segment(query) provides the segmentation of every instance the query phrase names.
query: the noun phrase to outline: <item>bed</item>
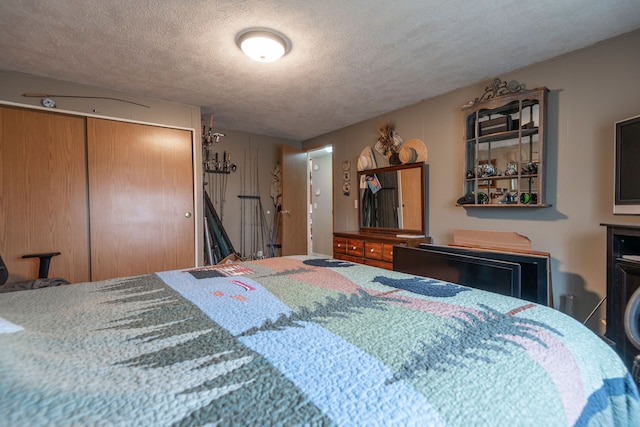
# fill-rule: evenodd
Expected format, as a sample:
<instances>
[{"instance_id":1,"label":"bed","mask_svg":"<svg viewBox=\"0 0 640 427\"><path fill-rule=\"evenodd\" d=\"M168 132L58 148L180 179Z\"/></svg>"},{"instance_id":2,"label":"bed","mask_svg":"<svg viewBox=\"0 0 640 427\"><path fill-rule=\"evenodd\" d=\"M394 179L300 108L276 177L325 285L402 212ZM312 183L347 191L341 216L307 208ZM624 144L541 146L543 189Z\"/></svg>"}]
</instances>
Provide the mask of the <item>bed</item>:
<instances>
[{"instance_id":1,"label":"bed","mask_svg":"<svg viewBox=\"0 0 640 427\"><path fill-rule=\"evenodd\" d=\"M430 279L322 257L292 256L57 287L0 294L0 426L72 425L201 426L249 425L253 426L298 425L426 426L513 425L557 426L640 425L640 405L637 388L618 356L597 336L575 320L555 310L526 301Z\"/></svg>"}]
</instances>

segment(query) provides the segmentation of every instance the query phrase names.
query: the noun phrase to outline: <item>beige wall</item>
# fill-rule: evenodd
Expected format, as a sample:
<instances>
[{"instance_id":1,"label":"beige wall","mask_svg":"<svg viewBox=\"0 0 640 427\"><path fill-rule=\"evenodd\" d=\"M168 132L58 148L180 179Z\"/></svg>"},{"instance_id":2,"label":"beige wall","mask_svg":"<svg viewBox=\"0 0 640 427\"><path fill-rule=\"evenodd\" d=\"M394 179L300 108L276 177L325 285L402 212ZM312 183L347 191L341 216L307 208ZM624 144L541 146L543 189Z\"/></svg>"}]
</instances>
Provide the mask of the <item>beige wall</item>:
<instances>
[{"instance_id":1,"label":"beige wall","mask_svg":"<svg viewBox=\"0 0 640 427\"><path fill-rule=\"evenodd\" d=\"M541 209L477 209L456 207L455 202L462 192L463 164L462 121L461 105L481 95L493 76L488 76L486 81L356 124L304 142L303 146L315 146L321 141L331 140L334 145L334 164L349 160L354 164L362 149L376 141L376 124L386 120L395 120L397 132L405 140L418 137L427 144L430 169L429 211L429 232L436 244L449 244L452 240L452 231L457 228L515 231L529 237L534 250L550 252L552 256L552 275L555 305L559 306L560 294L571 293L577 294L577 318L583 321L606 291L606 253L605 228L598 224L605 222L640 224L640 217L612 215L613 185L613 122L640 113L640 30L549 61L498 77L505 81L515 79L531 88L545 86L550 89L548 116L547 201L553 207ZM346 198L337 186L334 190L334 227L336 231L357 229L357 211L354 207L354 195ZM601 331L604 306L589 325L592 329ZM337 169L334 173L334 182L342 182ZM352 187L356 185L354 173Z\"/></svg>"}]
</instances>

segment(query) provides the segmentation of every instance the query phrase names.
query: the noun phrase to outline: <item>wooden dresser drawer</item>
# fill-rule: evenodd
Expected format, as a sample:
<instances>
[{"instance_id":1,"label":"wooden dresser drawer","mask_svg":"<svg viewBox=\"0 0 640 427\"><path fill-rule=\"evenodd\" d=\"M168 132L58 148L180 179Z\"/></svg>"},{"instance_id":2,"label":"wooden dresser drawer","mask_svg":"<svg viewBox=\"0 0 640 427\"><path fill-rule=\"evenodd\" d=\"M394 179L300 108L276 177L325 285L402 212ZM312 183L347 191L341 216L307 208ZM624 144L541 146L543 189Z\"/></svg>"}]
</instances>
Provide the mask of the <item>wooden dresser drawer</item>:
<instances>
[{"instance_id":1,"label":"wooden dresser drawer","mask_svg":"<svg viewBox=\"0 0 640 427\"><path fill-rule=\"evenodd\" d=\"M389 270L393 270L393 265L392 263L379 260L375 260L366 258L364 260L364 264Z\"/></svg>"},{"instance_id":2,"label":"wooden dresser drawer","mask_svg":"<svg viewBox=\"0 0 640 427\"><path fill-rule=\"evenodd\" d=\"M347 242L347 254L350 255L359 257L363 257L364 255L364 242L363 240L355 239L348 239Z\"/></svg>"},{"instance_id":3,"label":"wooden dresser drawer","mask_svg":"<svg viewBox=\"0 0 640 427\"><path fill-rule=\"evenodd\" d=\"M347 250L347 239L345 238L334 237L333 240L333 252L336 253L342 254L346 254Z\"/></svg>"},{"instance_id":4,"label":"wooden dresser drawer","mask_svg":"<svg viewBox=\"0 0 640 427\"><path fill-rule=\"evenodd\" d=\"M350 262L362 264L363 262L363 258L349 255L336 253L335 255L334 253L334 258L339 260L348 261Z\"/></svg>"},{"instance_id":5,"label":"wooden dresser drawer","mask_svg":"<svg viewBox=\"0 0 640 427\"><path fill-rule=\"evenodd\" d=\"M383 258L383 243L366 241L365 244L364 257L369 259L382 260Z\"/></svg>"},{"instance_id":6,"label":"wooden dresser drawer","mask_svg":"<svg viewBox=\"0 0 640 427\"><path fill-rule=\"evenodd\" d=\"M393 244L384 243L382 246L382 260L391 263L393 262Z\"/></svg>"}]
</instances>

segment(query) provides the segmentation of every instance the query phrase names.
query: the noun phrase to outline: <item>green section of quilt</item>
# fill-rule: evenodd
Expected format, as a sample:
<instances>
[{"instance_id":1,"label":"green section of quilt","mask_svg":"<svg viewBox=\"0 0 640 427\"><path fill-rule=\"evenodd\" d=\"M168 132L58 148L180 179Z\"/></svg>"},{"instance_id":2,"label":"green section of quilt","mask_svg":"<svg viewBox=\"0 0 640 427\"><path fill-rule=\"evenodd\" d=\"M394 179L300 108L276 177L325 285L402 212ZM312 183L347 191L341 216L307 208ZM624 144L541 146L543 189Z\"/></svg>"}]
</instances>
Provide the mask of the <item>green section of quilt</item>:
<instances>
[{"instance_id":1,"label":"green section of quilt","mask_svg":"<svg viewBox=\"0 0 640 427\"><path fill-rule=\"evenodd\" d=\"M389 279L406 280L407 276L402 273L380 270L349 263L342 267L335 265L328 270L287 258L266 264L261 262L250 263L255 273L248 275L298 312L313 312L309 319L375 357L396 372L397 380L406 381L429 398L429 402L456 425L458 421L472 418L481 423L491 424L496 419L482 419L483 414L492 413L478 408L497 407L520 408L523 393L519 388L533 387L548 398L530 402L518 411L521 415L536 414L536 420L553 424L563 411L562 400L558 398L558 390L543 367L526 354L526 350L516 341L504 338L510 334L523 336L525 340L533 340L546 345L530 334L528 329L515 326L518 321L525 322L528 320L505 315L485 306L477 306L470 292L455 298L428 298L384 285ZM513 389L501 396L501 402L496 402L493 394L484 392L478 385L485 382L492 377L507 390ZM351 305L345 296L362 294L382 297L381 305L374 307L358 303ZM521 301L506 299L505 312L526 303ZM452 407L451 402L460 402L460 396L470 396L466 404ZM432 312L419 309L428 305ZM534 324L538 328L545 328L544 324ZM560 334L551 328L549 334ZM544 414L549 414L549 420L544 420ZM331 312L330 305L337 306Z\"/></svg>"},{"instance_id":2,"label":"green section of quilt","mask_svg":"<svg viewBox=\"0 0 640 427\"><path fill-rule=\"evenodd\" d=\"M60 293L44 291L36 295L15 294L2 301L0 308L3 314L26 329L18 334L1 336L5 345L0 345L0 418L12 425L172 425L176 426L205 425L212 422L224 425L274 425L278 423L332 425L330 421L292 384L259 355L249 349L162 282L156 275L148 275L130 279L70 286L64 289L64 299L75 303L63 310L54 310L57 317L48 324L34 324L30 321L28 295L34 307L42 307L40 299L49 299L45 306L58 307L66 301L57 299ZM101 318L105 306L119 314L116 322ZM16 367L25 367L24 358L32 359L28 373ZM77 372L78 365L86 365L85 372ZM83 340L73 340L74 333L83 336ZM21 314L11 312L11 307L20 308ZM19 346L11 342L20 339ZM270 399L264 400L265 390Z\"/></svg>"}]
</instances>

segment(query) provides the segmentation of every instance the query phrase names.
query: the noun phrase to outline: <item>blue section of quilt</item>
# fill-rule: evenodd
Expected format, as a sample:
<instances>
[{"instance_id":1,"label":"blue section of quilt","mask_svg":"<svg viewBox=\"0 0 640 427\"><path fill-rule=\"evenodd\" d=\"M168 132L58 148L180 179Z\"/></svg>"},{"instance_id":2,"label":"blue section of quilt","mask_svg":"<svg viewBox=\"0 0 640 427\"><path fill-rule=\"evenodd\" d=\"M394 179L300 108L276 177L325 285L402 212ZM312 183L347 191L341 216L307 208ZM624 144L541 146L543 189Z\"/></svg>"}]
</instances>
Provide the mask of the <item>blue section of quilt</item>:
<instances>
[{"instance_id":1,"label":"blue section of quilt","mask_svg":"<svg viewBox=\"0 0 640 427\"><path fill-rule=\"evenodd\" d=\"M214 321L236 335L242 343L263 356L298 387L324 412L330 413L337 423L342 424L352 419L357 419L361 425L389 425L393 423L410 423L414 420L420 420L427 425L445 425L422 394L403 383L387 385L386 381L392 378L393 372L367 353L311 321L301 321L294 326L244 335L248 331L282 317L292 316L293 311L256 282L248 278L219 278L202 283L195 282L191 276L178 272L159 273L164 281L195 304ZM223 298L219 301L203 297L208 294L234 294L238 292L245 298ZM392 403L385 397L390 394L394 396ZM221 302L226 305L221 311ZM351 405L343 405L348 400ZM402 414L411 414L409 418Z\"/></svg>"},{"instance_id":2,"label":"blue section of quilt","mask_svg":"<svg viewBox=\"0 0 640 427\"><path fill-rule=\"evenodd\" d=\"M334 425L361 426L576 425L640 425L640 404L636 386L616 354L594 334L574 320L550 308L449 283L335 260L315 257L284 257L243 263L5 294L0 299L0 332L0 425L203 425Z\"/></svg>"}]
</instances>

